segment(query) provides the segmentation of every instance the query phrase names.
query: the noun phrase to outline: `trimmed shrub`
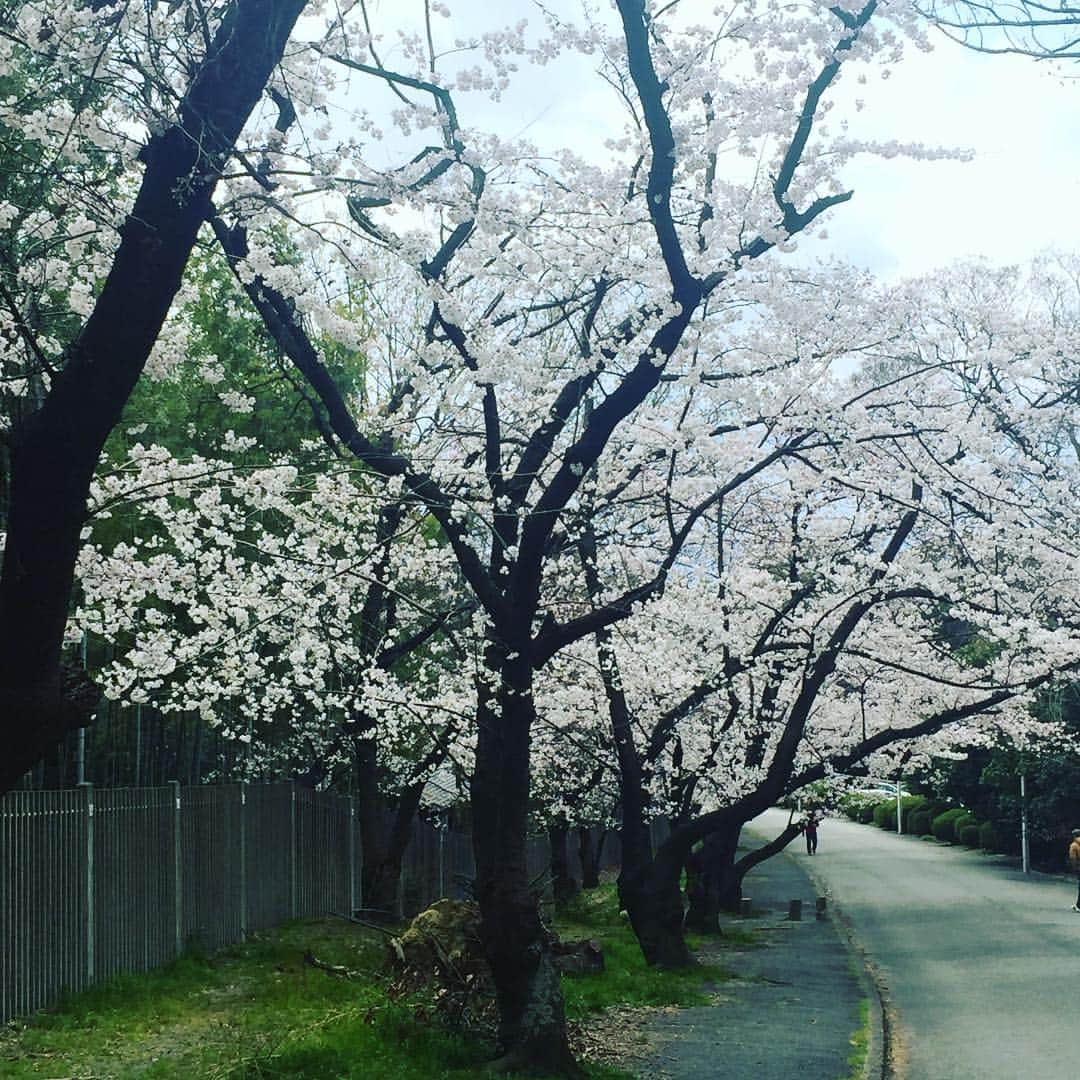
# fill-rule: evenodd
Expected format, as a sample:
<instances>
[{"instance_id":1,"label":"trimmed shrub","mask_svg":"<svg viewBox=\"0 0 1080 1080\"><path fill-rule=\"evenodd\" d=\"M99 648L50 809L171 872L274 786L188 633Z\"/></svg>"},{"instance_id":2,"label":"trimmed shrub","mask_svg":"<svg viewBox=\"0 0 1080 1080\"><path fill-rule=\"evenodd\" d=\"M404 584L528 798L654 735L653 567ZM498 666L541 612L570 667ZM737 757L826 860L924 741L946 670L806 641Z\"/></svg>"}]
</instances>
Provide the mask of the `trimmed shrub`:
<instances>
[{"instance_id":1,"label":"trimmed shrub","mask_svg":"<svg viewBox=\"0 0 1080 1080\"><path fill-rule=\"evenodd\" d=\"M931 824L931 831L934 837L941 841L955 842L954 824L957 818L967 815L967 811L961 808L955 808L946 811L934 818Z\"/></svg>"},{"instance_id":2,"label":"trimmed shrub","mask_svg":"<svg viewBox=\"0 0 1080 1080\"><path fill-rule=\"evenodd\" d=\"M877 797L864 792L850 792L841 797L838 804L840 810L851 820L865 824L872 820L873 811L878 801Z\"/></svg>"},{"instance_id":3,"label":"trimmed shrub","mask_svg":"<svg viewBox=\"0 0 1080 1080\"><path fill-rule=\"evenodd\" d=\"M961 830L968 826L973 825L977 827L979 823L978 819L969 811L965 811L953 821L954 839L960 843Z\"/></svg>"},{"instance_id":4,"label":"trimmed shrub","mask_svg":"<svg viewBox=\"0 0 1080 1080\"><path fill-rule=\"evenodd\" d=\"M926 800L924 796L918 795L911 795L902 797L901 802L901 808L903 827L903 832L908 833L914 831L910 824L911 815L917 812L924 807Z\"/></svg>"},{"instance_id":5,"label":"trimmed shrub","mask_svg":"<svg viewBox=\"0 0 1080 1080\"><path fill-rule=\"evenodd\" d=\"M979 846L988 851L995 852L1000 851L1000 841L993 822L985 822L979 828Z\"/></svg>"},{"instance_id":6,"label":"trimmed shrub","mask_svg":"<svg viewBox=\"0 0 1080 1080\"><path fill-rule=\"evenodd\" d=\"M928 834L930 830L931 817L928 811L924 809L919 809L912 812L907 820L906 829L910 834L921 836Z\"/></svg>"},{"instance_id":7,"label":"trimmed shrub","mask_svg":"<svg viewBox=\"0 0 1080 1080\"><path fill-rule=\"evenodd\" d=\"M958 828L954 827L959 842L965 846L973 848L980 846L980 825L973 823L963 825Z\"/></svg>"},{"instance_id":8,"label":"trimmed shrub","mask_svg":"<svg viewBox=\"0 0 1080 1080\"><path fill-rule=\"evenodd\" d=\"M931 800L922 808L927 812L931 823L937 817L949 810L956 809L956 805L947 801L935 800Z\"/></svg>"},{"instance_id":9,"label":"trimmed shrub","mask_svg":"<svg viewBox=\"0 0 1080 1080\"><path fill-rule=\"evenodd\" d=\"M873 811L873 823L878 827L883 829L895 831L896 827L896 805L895 800L889 799L888 801L878 804Z\"/></svg>"}]
</instances>

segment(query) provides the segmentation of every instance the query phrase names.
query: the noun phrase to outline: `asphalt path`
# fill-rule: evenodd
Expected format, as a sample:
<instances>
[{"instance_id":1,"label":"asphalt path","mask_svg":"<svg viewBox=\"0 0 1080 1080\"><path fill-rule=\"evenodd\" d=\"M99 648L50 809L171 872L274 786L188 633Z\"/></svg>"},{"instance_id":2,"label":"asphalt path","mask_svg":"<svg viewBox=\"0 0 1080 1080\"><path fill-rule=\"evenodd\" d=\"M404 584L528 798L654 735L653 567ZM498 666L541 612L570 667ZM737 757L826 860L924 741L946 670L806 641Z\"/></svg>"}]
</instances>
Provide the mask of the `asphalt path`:
<instances>
[{"instance_id":1,"label":"asphalt path","mask_svg":"<svg viewBox=\"0 0 1080 1080\"><path fill-rule=\"evenodd\" d=\"M850 924L856 939L878 969L891 1003L901 1077L911 1080L1074 1080L1080 1073L1080 915L1071 911L1076 884L1061 877L1023 874L999 858L831 818L821 825L819 852L813 858L799 854ZM764 834L777 831L788 818L785 812L771 811L756 822Z\"/></svg>"}]
</instances>

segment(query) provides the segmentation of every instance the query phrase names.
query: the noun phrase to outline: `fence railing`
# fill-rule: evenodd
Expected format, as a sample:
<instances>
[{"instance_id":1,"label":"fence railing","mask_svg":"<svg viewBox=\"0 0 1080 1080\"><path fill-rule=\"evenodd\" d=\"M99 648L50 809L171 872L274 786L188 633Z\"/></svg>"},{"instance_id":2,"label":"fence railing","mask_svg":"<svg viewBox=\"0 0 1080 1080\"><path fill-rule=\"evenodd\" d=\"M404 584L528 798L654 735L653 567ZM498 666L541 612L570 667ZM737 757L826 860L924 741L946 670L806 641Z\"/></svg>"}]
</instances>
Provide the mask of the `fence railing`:
<instances>
[{"instance_id":1,"label":"fence railing","mask_svg":"<svg viewBox=\"0 0 1080 1080\"><path fill-rule=\"evenodd\" d=\"M65 991L76 991L119 974L148 971L194 947L208 951L243 940L246 934L292 919L353 912L362 907L361 880L362 852L351 799L287 784L180 787L176 782L156 788L13 791L0 799L0 1023L52 1003ZM464 897L475 873L470 835L417 819L402 867L398 914L408 918L442 896ZM530 839L529 873L540 879L551 860L546 836ZM618 839L608 834L604 864L618 865Z\"/></svg>"},{"instance_id":2,"label":"fence railing","mask_svg":"<svg viewBox=\"0 0 1080 1080\"><path fill-rule=\"evenodd\" d=\"M0 1021L41 1008L65 990L77 990L124 972L143 972L175 958L186 948L216 949L289 919L353 910L360 877L351 799L281 784L262 786L229 785L182 788L175 783L163 788L14 791L0 799Z\"/></svg>"}]
</instances>

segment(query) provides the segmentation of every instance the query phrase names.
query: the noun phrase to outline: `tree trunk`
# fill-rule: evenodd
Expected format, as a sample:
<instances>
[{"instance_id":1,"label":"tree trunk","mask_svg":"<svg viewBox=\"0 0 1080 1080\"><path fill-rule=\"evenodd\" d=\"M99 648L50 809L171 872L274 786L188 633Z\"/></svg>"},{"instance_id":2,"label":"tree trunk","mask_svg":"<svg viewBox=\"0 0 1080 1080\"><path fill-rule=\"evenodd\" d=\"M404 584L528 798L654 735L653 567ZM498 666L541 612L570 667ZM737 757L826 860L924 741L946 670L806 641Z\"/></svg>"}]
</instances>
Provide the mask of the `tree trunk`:
<instances>
[{"instance_id":1,"label":"tree trunk","mask_svg":"<svg viewBox=\"0 0 1080 1080\"><path fill-rule=\"evenodd\" d=\"M599 886L599 872L600 854L603 844L603 833L599 844L595 843L591 827L580 827L578 831L579 847L579 855L582 872L582 889L592 889Z\"/></svg>"},{"instance_id":2,"label":"tree trunk","mask_svg":"<svg viewBox=\"0 0 1080 1080\"><path fill-rule=\"evenodd\" d=\"M648 809L648 797L642 761L635 745L631 713L626 698L609 627L596 632L595 637L617 756L622 821L621 838L622 856L618 887L621 905L627 912L644 957L648 965L666 968L693 967L694 961L683 936L683 901L680 882L684 853L672 836L653 855ZM595 539L589 535L583 565L591 597L599 595L599 584L595 568Z\"/></svg>"},{"instance_id":3,"label":"tree trunk","mask_svg":"<svg viewBox=\"0 0 1080 1080\"><path fill-rule=\"evenodd\" d=\"M531 670L526 659L506 660L492 644L486 661L489 675L501 680L493 703L490 686L481 684L477 714L477 745L472 785L473 839L476 868L475 888L481 915L481 936L496 988L499 1060L491 1067L498 1071L518 1071L577 1077L582 1074L569 1049L559 974L554 965L549 934L541 922L537 897L531 886L526 860L530 755L530 730L534 717Z\"/></svg>"},{"instance_id":4,"label":"tree trunk","mask_svg":"<svg viewBox=\"0 0 1080 1080\"><path fill-rule=\"evenodd\" d=\"M10 433L7 532L0 576L0 714L4 719L5 752L0 762L0 793L6 792L67 731L85 725L99 697L83 676L62 664L62 645L90 483L104 443L117 421L157 339L179 285L198 231L211 209L213 191L241 130L279 60L306 0L235 0L179 105L177 122L149 140L141 155L146 168L131 212L121 228L121 240L91 315L72 344L41 408L20 422Z\"/></svg>"},{"instance_id":5,"label":"tree trunk","mask_svg":"<svg viewBox=\"0 0 1080 1080\"><path fill-rule=\"evenodd\" d=\"M719 932L719 914L721 910L738 911L741 894L742 875L736 871L736 856L741 825L733 824L707 836L699 848L687 861L687 893L689 902L685 925L687 930L697 933L714 934Z\"/></svg>"},{"instance_id":6,"label":"tree trunk","mask_svg":"<svg viewBox=\"0 0 1080 1080\"><path fill-rule=\"evenodd\" d=\"M669 969L691 968L696 963L686 944L683 931L684 911L680 882L682 859L671 846L663 845L655 857L648 854L647 831L645 829L646 847L624 842L624 859L619 878L619 895L621 904L627 912L646 961L651 966Z\"/></svg>"},{"instance_id":7,"label":"tree trunk","mask_svg":"<svg viewBox=\"0 0 1080 1080\"><path fill-rule=\"evenodd\" d=\"M565 906L575 898L581 890L579 884L571 872L568 854L569 828L563 820L549 826L548 833L551 856L551 866L554 900L557 907Z\"/></svg>"},{"instance_id":8,"label":"tree trunk","mask_svg":"<svg viewBox=\"0 0 1080 1080\"><path fill-rule=\"evenodd\" d=\"M370 738L354 739L354 765L357 784L356 812L360 830L362 855L361 876L361 896L365 912L385 920L397 919L399 911L399 891L402 862L412 836L412 825L419 806L424 785L416 783L400 794L394 807L379 788L376 741Z\"/></svg>"}]
</instances>

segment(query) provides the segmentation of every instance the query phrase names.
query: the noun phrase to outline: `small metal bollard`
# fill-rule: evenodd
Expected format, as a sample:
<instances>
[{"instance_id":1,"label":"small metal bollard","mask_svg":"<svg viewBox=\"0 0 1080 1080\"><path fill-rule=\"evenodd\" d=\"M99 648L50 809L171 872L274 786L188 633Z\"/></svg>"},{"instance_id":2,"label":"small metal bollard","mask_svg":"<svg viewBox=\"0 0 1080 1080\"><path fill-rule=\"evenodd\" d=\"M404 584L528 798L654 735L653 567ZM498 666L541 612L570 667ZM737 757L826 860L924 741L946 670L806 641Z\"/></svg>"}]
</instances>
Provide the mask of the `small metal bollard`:
<instances>
[{"instance_id":1,"label":"small metal bollard","mask_svg":"<svg viewBox=\"0 0 1080 1080\"><path fill-rule=\"evenodd\" d=\"M739 914L742 917L749 917L751 914L751 897L740 897Z\"/></svg>"},{"instance_id":2,"label":"small metal bollard","mask_svg":"<svg viewBox=\"0 0 1080 1080\"><path fill-rule=\"evenodd\" d=\"M791 921L801 921L802 917L802 899L792 899L789 903L788 919Z\"/></svg>"},{"instance_id":3,"label":"small metal bollard","mask_svg":"<svg viewBox=\"0 0 1080 1080\"><path fill-rule=\"evenodd\" d=\"M826 918L827 898L823 896L816 898L816 917L819 921Z\"/></svg>"}]
</instances>

